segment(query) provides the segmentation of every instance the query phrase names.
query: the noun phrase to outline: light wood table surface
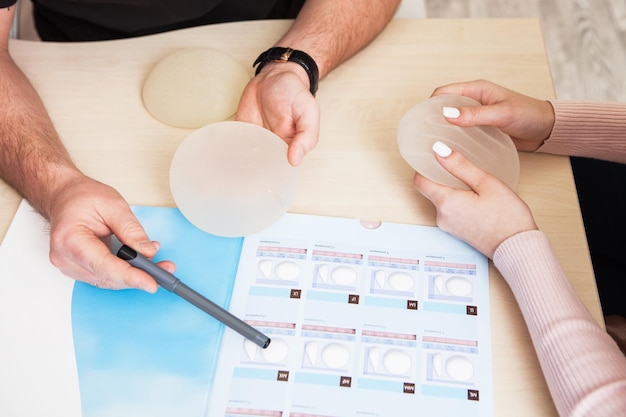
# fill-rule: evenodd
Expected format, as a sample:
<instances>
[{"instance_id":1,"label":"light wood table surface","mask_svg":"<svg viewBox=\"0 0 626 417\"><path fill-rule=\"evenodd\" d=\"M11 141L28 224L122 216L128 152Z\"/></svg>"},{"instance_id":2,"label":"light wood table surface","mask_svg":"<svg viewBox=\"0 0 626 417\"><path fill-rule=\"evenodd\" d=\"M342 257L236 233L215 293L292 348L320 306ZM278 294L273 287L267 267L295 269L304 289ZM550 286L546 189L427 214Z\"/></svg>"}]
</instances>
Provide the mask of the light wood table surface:
<instances>
[{"instance_id":1,"label":"light wood table surface","mask_svg":"<svg viewBox=\"0 0 626 417\"><path fill-rule=\"evenodd\" d=\"M429 225L435 225L435 210L412 186L413 170L401 159L396 142L397 125L402 115L416 103L429 97L434 87L453 82L484 78L537 98L554 98L554 91L539 22L533 19L413 20L395 19L371 45L322 80L317 97L321 110L320 145L306 157L299 169L299 186L290 212ZM227 52L249 68L259 52L272 45L290 24L286 21L259 21L215 25L132 39L92 43L47 43L13 40L10 45L11 54L40 93L54 123L77 165L87 174L118 189L130 204L174 206L168 183L169 165L177 146L192 131L169 127L153 119L141 104L142 81L157 62L171 52L189 46L213 47ZM521 178L517 191L529 204L540 228L547 233L572 283L598 323L603 322L568 157L521 153ZM495 404L495 416L552 416L556 415L522 318L512 294L497 271L491 265L491 287ZM3 236L21 199L6 184L0 182L0 240Z\"/></svg>"}]
</instances>

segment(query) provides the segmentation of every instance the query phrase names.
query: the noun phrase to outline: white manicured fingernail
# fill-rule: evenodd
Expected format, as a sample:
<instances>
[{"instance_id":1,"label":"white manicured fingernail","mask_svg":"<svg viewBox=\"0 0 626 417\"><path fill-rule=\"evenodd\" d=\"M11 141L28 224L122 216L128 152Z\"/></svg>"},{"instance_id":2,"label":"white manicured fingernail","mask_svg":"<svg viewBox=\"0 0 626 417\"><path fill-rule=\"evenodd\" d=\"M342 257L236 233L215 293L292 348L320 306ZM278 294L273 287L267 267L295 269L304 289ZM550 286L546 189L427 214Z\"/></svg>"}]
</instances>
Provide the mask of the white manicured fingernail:
<instances>
[{"instance_id":1,"label":"white manicured fingernail","mask_svg":"<svg viewBox=\"0 0 626 417\"><path fill-rule=\"evenodd\" d=\"M452 152L452 150L445 144L442 142L438 141L433 144L432 149L436 154L443 158L445 158L449 156Z\"/></svg>"},{"instance_id":2,"label":"white manicured fingernail","mask_svg":"<svg viewBox=\"0 0 626 417\"><path fill-rule=\"evenodd\" d=\"M450 107L443 107L443 113L444 117L456 119L460 116L460 112L458 108Z\"/></svg>"}]
</instances>

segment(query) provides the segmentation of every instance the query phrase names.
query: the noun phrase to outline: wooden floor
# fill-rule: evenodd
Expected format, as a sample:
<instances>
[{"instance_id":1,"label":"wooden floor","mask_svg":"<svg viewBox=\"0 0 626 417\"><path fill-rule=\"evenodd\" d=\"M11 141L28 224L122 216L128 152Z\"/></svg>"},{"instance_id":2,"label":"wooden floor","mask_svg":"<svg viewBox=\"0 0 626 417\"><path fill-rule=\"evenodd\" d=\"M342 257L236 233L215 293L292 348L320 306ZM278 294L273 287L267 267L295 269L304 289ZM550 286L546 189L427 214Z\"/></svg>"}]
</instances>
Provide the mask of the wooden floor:
<instances>
[{"instance_id":1,"label":"wooden floor","mask_svg":"<svg viewBox=\"0 0 626 417\"><path fill-rule=\"evenodd\" d=\"M564 99L583 99L626 102L626 0L424 0L427 18L468 18L534 17L540 19L546 43L546 47L553 75L557 98Z\"/></svg>"}]
</instances>

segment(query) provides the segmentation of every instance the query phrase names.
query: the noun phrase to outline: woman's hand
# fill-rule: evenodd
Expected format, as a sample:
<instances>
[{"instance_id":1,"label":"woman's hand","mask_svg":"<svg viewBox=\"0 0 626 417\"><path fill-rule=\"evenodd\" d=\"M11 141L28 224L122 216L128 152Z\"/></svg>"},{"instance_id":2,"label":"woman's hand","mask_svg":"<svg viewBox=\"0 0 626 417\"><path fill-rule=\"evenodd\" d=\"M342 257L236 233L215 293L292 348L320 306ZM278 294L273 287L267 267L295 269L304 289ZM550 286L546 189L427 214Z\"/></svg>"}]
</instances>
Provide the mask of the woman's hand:
<instances>
[{"instance_id":1,"label":"woman's hand","mask_svg":"<svg viewBox=\"0 0 626 417\"><path fill-rule=\"evenodd\" d=\"M484 80L443 85L434 90L432 96L443 94L455 94L469 97L479 102L482 106L455 108L444 108L444 115L450 123L460 126L495 126L512 138L518 150L523 151L536 151L550 135L555 121L554 110L549 102L529 97Z\"/></svg>"},{"instance_id":2,"label":"woman's hand","mask_svg":"<svg viewBox=\"0 0 626 417\"><path fill-rule=\"evenodd\" d=\"M415 188L433 203L437 210L437 224L441 229L462 240L490 258L501 243L509 237L524 231L537 229L532 213L524 201L511 189L498 179L475 166L462 155L441 142L436 142L433 147L438 161L446 170L469 186L471 190L459 190L438 184L416 173L414 179Z\"/></svg>"}]
</instances>

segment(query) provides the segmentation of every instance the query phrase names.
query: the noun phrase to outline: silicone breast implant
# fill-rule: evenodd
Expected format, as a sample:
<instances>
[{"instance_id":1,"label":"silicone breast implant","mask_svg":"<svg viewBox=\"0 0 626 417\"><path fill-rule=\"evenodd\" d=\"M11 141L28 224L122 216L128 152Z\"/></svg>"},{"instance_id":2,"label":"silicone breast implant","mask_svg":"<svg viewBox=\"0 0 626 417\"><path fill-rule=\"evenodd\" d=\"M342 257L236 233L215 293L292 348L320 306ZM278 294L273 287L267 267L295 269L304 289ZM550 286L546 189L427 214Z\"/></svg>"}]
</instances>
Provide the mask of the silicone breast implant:
<instances>
[{"instance_id":1,"label":"silicone breast implant","mask_svg":"<svg viewBox=\"0 0 626 417\"><path fill-rule=\"evenodd\" d=\"M176 204L184 216L199 229L215 235L230 237L245 236L259 232L273 224L286 212L295 193L297 182L297 171L287 160L287 144L275 134L259 126L244 122L226 121L208 125L193 132L181 142L172 160L170 168L170 188ZM279 278L288 279L297 272L297 264L285 263L276 267ZM269 275L273 266L263 263L261 272Z\"/></svg>"},{"instance_id":2,"label":"silicone breast implant","mask_svg":"<svg viewBox=\"0 0 626 417\"><path fill-rule=\"evenodd\" d=\"M467 185L446 171L438 162L434 156L432 146L436 141L440 141L462 154L478 167L495 176L514 189L517 185L519 178L519 155L510 137L493 126L484 126L459 127L448 122L443 116L443 107L457 107L479 106L478 102L468 97L449 94L445 94L432 97L419 103L407 111L400 120L397 140L401 155L413 169L432 181L458 189L468 189Z\"/></svg>"},{"instance_id":3,"label":"silicone breast implant","mask_svg":"<svg viewBox=\"0 0 626 417\"><path fill-rule=\"evenodd\" d=\"M154 118L168 125L183 128L199 128L208 124L223 121L235 114L242 93L250 78L248 71L243 65L226 53L212 48L192 47L175 51L158 62L145 79L142 91L142 98L145 107Z\"/></svg>"}]
</instances>

